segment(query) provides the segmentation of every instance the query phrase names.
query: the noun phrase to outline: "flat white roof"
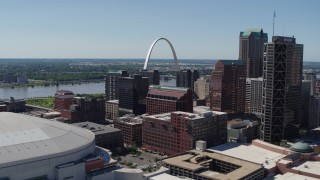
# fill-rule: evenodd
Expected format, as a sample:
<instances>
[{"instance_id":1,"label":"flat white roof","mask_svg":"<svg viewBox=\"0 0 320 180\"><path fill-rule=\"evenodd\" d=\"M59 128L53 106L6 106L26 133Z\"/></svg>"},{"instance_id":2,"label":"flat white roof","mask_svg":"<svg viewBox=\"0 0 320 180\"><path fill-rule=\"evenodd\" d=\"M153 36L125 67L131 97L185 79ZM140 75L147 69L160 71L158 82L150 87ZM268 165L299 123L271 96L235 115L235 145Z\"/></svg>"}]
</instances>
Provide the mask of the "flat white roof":
<instances>
[{"instance_id":1,"label":"flat white roof","mask_svg":"<svg viewBox=\"0 0 320 180\"><path fill-rule=\"evenodd\" d=\"M223 154L229 156L237 158L251 162L257 163L262 165L267 169L271 168L275 166L277 161L285 156L285 155L267 150L253 145L244 145L237 143L227 143L218 146L207 149L207 150Z\"/></svg>"},{"instance_id":2,"label":"flat white roof","mask_svg":"<svg viewBox=\"0 0 320 180\"><path fill-rule=\"evenodd\" d=\"M282 180L317 180L317 178L315 178L311 177L298 174L296 174L288 172L289 173L286 173L282 175L277 175L273 178L269 178L267 179Z\"/></svg>"},{"instance_id":3,"label":"flat white roof","mask_svg":"<svg viewBox=\"0 0 320 180\"><path fill-rule=\"evenodd\" d=\"M157 175L150 178L150 180L185 180L190 178L181 178L174 176L164 173L163 174Z\"/></svg>"},{"instance_id":4,"label":"flat white roof","mask_svg":"<svg viewBox=\"0 0 320 180\"><path fill-rule=\"evenodd\" d=\"M94 143L95 137L92 132L73 126L55 121L51 121L31 116L7 112L0 112L0 168L21 163L25 163L32 161L44 159L50 156L51 158L57 156L78 151L90 146Z\"/></svg>"},{"instance_id":5,"label":"flat white roof","mask_svg":"<svg viewBox=\"0 0 320 180\"><path fill-rule=\"evenodd\" d=\"M306 161L294 167L291 168L299 171L307 172L313 174L320 175L320 161Z\"/></svg>"}]
</instances>

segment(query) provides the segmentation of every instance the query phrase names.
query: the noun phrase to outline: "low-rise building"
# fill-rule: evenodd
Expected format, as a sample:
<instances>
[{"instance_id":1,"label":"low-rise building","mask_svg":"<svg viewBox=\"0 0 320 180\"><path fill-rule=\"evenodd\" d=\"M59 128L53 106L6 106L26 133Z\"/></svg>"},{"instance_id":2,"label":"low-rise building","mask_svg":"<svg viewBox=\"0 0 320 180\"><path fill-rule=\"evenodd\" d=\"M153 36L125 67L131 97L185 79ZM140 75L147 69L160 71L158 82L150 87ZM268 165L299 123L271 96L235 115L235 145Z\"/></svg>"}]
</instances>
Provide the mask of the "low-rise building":
<instances>
[{"instance_id":1,"label":"low-rise building","mask_svg":"<svg viewBox=\"0 0 320 180\"><path fill-rule=\"evenodd\" d=\"M4 100L0 100L0 106L1 104L0 111L1 112L24 112L26 107L25 108L25 104L26 104L24 99L15 99L12 97L9 98L11 99Z\"/></svg>"},{"instance_id":2,"label":"low-rise building","mask_svg":"<svg viewBox=\"0 0 320 180\"><path fill-rule=\"evenodd\" d=\"M258 121L242 120L238 119L240 120L234 120L228 121L228 142L247 143L251 143L252 140L258 138L259 136L259 125Z\"/></svg>"},{"instance_id":3,"label":"low-rise building","mask_svg":"<svg viewBox=\"0 0 320 180\"><path fill-rule=\"evenodd\" d=\"M193 98L192 100L193 94L191 88L177 87L155 86L151 85L150 87L149 85L149 90L146 99L146 113L150 115L166 113L175 111L192 112L193 110Z\"/></svg>"},{"instance_id":4,"label":"low-rise building","mask_svg":"<svg viewBox=\"0 0 320 180\"><path fill-rule=\"evenodd\" d=\"M176 156L170 157L163 160L164 166L170 169L170 174L175 176L193 178L191 179L212 180L241 179L251 179L253 180L258 179L262 179L264 176L264 170L261 164L251 162L228 156L220 153L214 152L207 152L192 150L187 152L180 154Z\"/></svg>"},{"instance_id":5,"label":"low-rise building","mask_svg":"<svg viewBox=\"0 0 320 180\"><path fill-rule=\"evenodd\" d=\"M129 146L134 144L138 146L141 146L142 144L142 117L140 116L134 116L133 114L129 114L122 117L120 117L114 120L114 127L119 129L122 131L124 142L124 144Z\"/></svg>"},{"instance_id":6,"label":"low-rise building","mask_svg":"<svg viewBox=\"0 0 320 180\"><path fill-rule=\"evenodd\" d=\"M87 121L94 122L101 122L105 120L105 100L101 99L91 98L75 97L74 104L70 105L70 109L59 111L61 112L61 116L64 120L63 121L74 123L77 122L83 122Z\"/></svg>"},{"instance_id":7,"label":"low-rise building","mask_svg":"<svg viewBox=\"0 0 320 180\"><path fill-rule=\"evenodd\" d=\"M222 112L208 111L197 114L178 111L174 112L148 116L144 116L142 128L142 135L143 139L142 143L142 147L150 150L165 154L170 155L181 153L194 148L197 140L201 140L205 141L209 147L225 143L227 140L227 114Z\"/></svg>"},{"instance_id":8,"label":"low-rise building","mask_svg":"<svg viewBox=\"0 0 320 180\"><path fill-rule=\"evenodd\" d=\"M117 119L115 118L119 117L119 100L109 100L111 101L107 101L106 104L106 118L112 120Z\"/></svg>"},{"instance_id":9,"label":"low-rise building","mask_svg":"<svg viewBox=\"0 0 320 180\"><path fill-rule=\"evenodd\" d=\"M62 90L58 90L55 94L55 98L54 102L55 102L54 106L54 110L59 111L59 112L63 110L69 110L70 108L70 104L71 106L74 102L75 95L74 94L72 91Z\"/></svg>"},{"instance_id":10,"label":"low-rise building","mask_svg":"<svg viewBox=\"0 0 320 180\"><path fill-rule=\"evenodd\" d=\"M109 149L114 149L118 147L122 147L123 145L123 139L122 135L121 130L109 126L97 124L92 122L79 122L81 123L76 123L72 124L72 125L89 130L94 133L95 137L96 145L102 147Z\"/></svg>"}]
</instances>

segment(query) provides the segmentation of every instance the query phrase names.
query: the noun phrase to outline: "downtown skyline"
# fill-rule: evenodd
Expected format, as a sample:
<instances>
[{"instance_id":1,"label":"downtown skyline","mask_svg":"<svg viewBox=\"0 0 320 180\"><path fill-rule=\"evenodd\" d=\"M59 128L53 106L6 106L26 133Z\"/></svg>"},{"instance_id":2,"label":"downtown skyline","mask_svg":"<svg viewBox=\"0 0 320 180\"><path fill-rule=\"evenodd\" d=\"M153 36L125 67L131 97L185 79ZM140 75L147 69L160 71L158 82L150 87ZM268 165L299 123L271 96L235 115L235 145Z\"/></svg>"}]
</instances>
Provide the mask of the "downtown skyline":
<instances>
[{"instance_id":1,"label":"downtown skyline","mask_svg":"<svg viewBox=\"0 0 320 180\"><path fill-rule=\"evenodd\" d=\"M275 35L293 36L297 37L300 43L305 45L304 61L320 61L320 56L317 52L317 43L320 39L316 34L320 29L320 25L314 22L320 14L316 9L320 4L317 0L306 3L299 1L269 1L257 3L251 3L254 1L202 1L198 2L188 1L149 1L142 0L133 2L129 1L103 1L97 0L88 2L83 0L75 1L43 1L37 0L19 1L0 1L0 20L3 26L0 30L1 47L0 58L126 58L130 59L139 58L145 58L149 47L154 40L159 37L168 38L172 43L179 59L238 59L239 49L239 35L241 31L251 28L262 28L269 36L268 42L271 42L273 14L276 10L275 29ZM151 58L172 58L171 50L165 42L159 42L155 47Z\"/></svg>"}]
</instances>

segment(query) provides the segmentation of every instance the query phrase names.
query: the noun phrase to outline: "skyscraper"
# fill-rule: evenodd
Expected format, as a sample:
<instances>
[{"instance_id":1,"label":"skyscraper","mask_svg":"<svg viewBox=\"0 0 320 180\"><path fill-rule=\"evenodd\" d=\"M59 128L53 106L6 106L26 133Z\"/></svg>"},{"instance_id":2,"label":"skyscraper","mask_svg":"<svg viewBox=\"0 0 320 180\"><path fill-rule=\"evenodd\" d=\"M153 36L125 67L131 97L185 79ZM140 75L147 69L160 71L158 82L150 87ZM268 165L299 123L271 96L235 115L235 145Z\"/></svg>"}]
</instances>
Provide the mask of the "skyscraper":
<instances>
[{"instance_id":1,"label":"skyscraper","mask_svg":"<svg viewBox=\"0 0 320 180\"><path fill-rule=\"evenodd\" d=\"M141 70L140 73L142 76L143 77L148 77L149 79L149 84L152 85L160 85L160 75L158 70L152 70L154 71L150 70L151 71L145 70Z\"/></svg>"},{"instance_id":2,"label":"skyscraper","mask_svg":"<svg viewBox=\"0 0 320 180\"><path fill-rule=\"evenodd\" d=\"M296 39L292 37L273 36L272 42L265 44L263 67L263 92L262 96L263 100L261 129L260 138L264 141L276 144L280 143L284 139L290 139L296 136L300 127L301 117L301 97L303 48L303 44L296 44Z\"/></svg>"},{"instance_id":3,"label":"skyscraper","mask_svg":"<svg viewBox=\"0 0 320 180\"><path fill-rule=\"evenodd\" d=\"M246 112L249 113L259 114L261 113L262 103L262 90L263 78L261 77L257 78L246 78Z\"/></svg>"},{"instance_id":4,"label":"skyscraper","mask_svg":"<svg viewBox=\"0 0 320 180\"><path fill-rule=\"evenodd\" d=\"M126 114L133 114L137 115L144 114L146 111L146 97L148 92L149 82L149 78L148 78L137 74L132 77L121 77L119 80L119 115L120 117Z\"/></svg>"},{"instance_id":5,"label":"skyscraper","mask_svg":"<svg viewBox=\"0 0 320 180\"><path fill-rule=\"evenodd\" d=\"M122 77L127 77L130 75L126 72L128 71L119 71L117 72L108 72L105 76L105 87L106 101L115 100L119 99L119 78Z\"/></svg>"},{"instance_id":6,"label":"skyscraper","mask_svg":"<svg viewBox=\"0 0 320 180\"><path fill-rule=\"evenodd\" d=\"M176 86L179 87L184 87L194 89L194 83L200 76L199 72L196 70L191 71L190 69L186 70L182 70L177 72Z\"/></svg>"},{"instance_id":7,"label":"skyscraper","mask_svg":"<svg viewBox=\"0 0 320 180\"><path fill-rule=\"evenodd\" d=\"M301 120L300 124L301 128L308 129L309 127L309 115L310 105L310 101L311 95L310 97L311 88L311 84L312 84L311 80L302 80L301 99L301 114L303 118L301 118Z\"/></svg>"},{"instance_id":8,"label":"skyscraper","mask_svg":"<svg viewBox=\"0 0 320 180\"><path fill-rule=\"evenodd\" d=\"M215 68L212 74L212 83L210 86L210 108L214 111L219 111L226 112L232 114L242 113L245 112L245 92L246 86L245 71L245 67L243 62L238 60L220 60L215 64Z\"/></svg>"},{"instance_id":9,"label":"skyscraper","mask_svg":"<svg viewBox=\"0 0 320 180\"><path fill-rule=\"evenodd\" d=\"M262 70L263 52L264 42L265 44L268 40L268 36L266 32L265 34L261 28L257 29L249 29L243 32L240 32L239 43L239 59L243 61L245 65L246 69L246 77L249 78L256 78L262 76Z\"/></svg>"}]
</instances>

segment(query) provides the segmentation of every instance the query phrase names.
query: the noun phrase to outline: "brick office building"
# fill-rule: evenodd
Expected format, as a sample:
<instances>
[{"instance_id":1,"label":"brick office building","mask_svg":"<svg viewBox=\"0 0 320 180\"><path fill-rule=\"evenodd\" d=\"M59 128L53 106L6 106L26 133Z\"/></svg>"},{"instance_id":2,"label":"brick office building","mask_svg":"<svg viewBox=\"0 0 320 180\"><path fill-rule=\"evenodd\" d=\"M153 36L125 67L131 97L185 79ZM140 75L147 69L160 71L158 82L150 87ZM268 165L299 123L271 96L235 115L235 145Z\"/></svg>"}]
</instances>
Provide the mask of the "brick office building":
<instances>
[{"instance_id":1,"label":"brick office building","mask_svg":"<svg viewBox=\"0 0 320 180\"><path fill-rule=\"evenodd\" d=\"M75 97L75 99L73 103L70 107L69 109L62 110L61 113L61 117L70 122L85 122L83 121L97 122L104 121L105 119L105 100L101 99L91 98Z\"/></svg>"},{"instance_id":2,"label":"brick office building","mask_svg":"<svg viewBox=\"0 0 320 180\"><path fill-rule=\"evenodd\" d=\"M119 129L122 131L124 142L124 144L129 145L136 144L137 146L141 146L142 144L142 120L141 116L135 116L132 114L128 114L126 115L118 118L114 120L114 127Z\"/></svg>"},{"instance_id":3,"label":"brick office building","mask_svg":"<svg viewBox=\"0 0 320 180\"><path fill-rule=\"evenodd\" d=\"M144 117L142 128L142 135L143 139L142 146L143 148L169 155L177 154L194 148L196 141L201 140L206 141L208 147L210 147L225 143L227 140L227 114L222 112L208 111L197 114L185 112L177 111L176 112L153 115Z\"/></svg>"},{"instance_id":4,"label":"brick office building","mask_svg":"<svg viewBox=\"0 0 320 180\"><path fill-rule=\"evenodd\" d=\"M62 110L69 109L71 104L73 104L75 95L74 94L73 92L65 90L58 90L55 94L55 99L54 110L61 112L60 111Z\"/></svg>"},{"instance_id":5,"label":"brick office building","mask_svg":"<svg viewBox=\"0 0 320 180\"><path fill-rule=\"evenodd\" d=\"M192 90L190 88L176 87L154 86L150 85L146 100L146 113L150 115L166 113L176 111L193 112Z\"/></svg>"}]
</instances>

